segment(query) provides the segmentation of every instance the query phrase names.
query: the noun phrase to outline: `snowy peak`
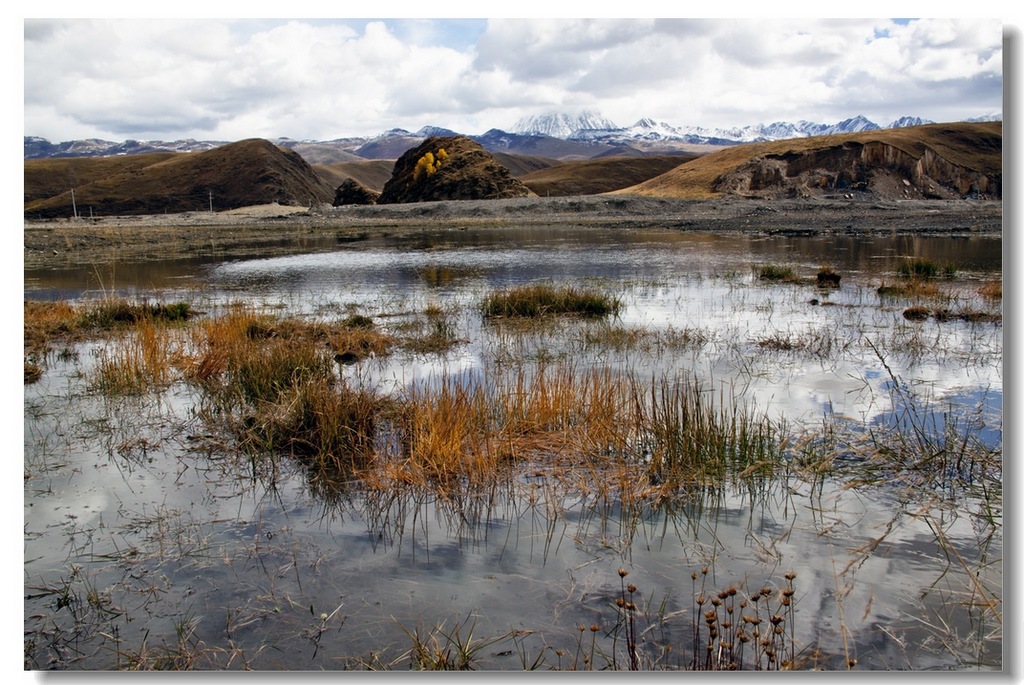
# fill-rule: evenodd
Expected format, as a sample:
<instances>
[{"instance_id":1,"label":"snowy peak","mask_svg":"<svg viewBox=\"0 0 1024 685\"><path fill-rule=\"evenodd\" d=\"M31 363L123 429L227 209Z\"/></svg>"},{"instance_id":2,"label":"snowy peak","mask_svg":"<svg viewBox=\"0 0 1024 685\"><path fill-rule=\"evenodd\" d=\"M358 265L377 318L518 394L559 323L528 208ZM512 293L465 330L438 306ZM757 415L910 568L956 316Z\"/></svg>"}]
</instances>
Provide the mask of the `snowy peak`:
<instances>
[{"instance_id":1,"label":"snowy peak","mask_svg":"<svg viewBox=\"0 0 1024 685\"><path fill-rule=\"evenodd\" d=\"M997 121L1003 121L1002 113L997 112L977 117L966 119L965 122L970 123L981 123Z\"/></svg>"},{"instance_id":2,"label":"snowy peak","mask_svg":"<svg viewBox=\"0 0 1024 685\"><path fill-rule=\"evenodd\" d=\"M588 113L584 116L576 117L564 114L552 114L522 119L516 126L516 131L530 135L546 135L567 140L611 144L638 142L681 142L691 144L726 145L879 130L883 127L860 115L832 124L824 124L801 120L794 123L785 121L728 128L708 128L696 126L675 126L647 117L642 118L630 127L618 128L595 113ZM884 128L892 128L921 125L933 122L916 117L904 116Z\"/></svg>"},{"instance_id":3,"label":"snowy peak","mask_svg":"<svg viewBox=\"0 0 1024 685\"><path fill-rule=\"evenodd\" d=\"M935 122L917 117L904 116L890 123L888 128L899 128L923 125L935 123Z\"/></svg>"},{"instance_id":4,"label":"snowy peak","mask_svg":"<svg viewBox=\"0 0 1024 685\"><path fill-rule=\"evenodd\" d=\"M431 137L453 137L461 134L449 129L441 127L428 125L420 128L415 135L418 137L426 138Z\"/></svg>"},{"instance_id":5,"label":"snowy peak","mask_svg":"<svg viewBox=\"0 0 1024 685\"><path fill-rule=\"evenodd\" d=\"M859 115L836 124L828 133L851 133L875 130L879 130L881 127L863 116Z\"/></svg>"},{"instance_id":6,"label":"snowy peak","mask_svg":"<svg viewBox=\"0 0 1024 685\"><path fill-rule=\"evenodd\" d=\"M594 111L584 110L575 115L562 112L553 112L541 115L522 118L512 127L511 132L523 135L544 135L559 138L567 139L578 131L595 129L602 130L613 130L618 128L614 123Z\"/></svg>"}]
</instances>

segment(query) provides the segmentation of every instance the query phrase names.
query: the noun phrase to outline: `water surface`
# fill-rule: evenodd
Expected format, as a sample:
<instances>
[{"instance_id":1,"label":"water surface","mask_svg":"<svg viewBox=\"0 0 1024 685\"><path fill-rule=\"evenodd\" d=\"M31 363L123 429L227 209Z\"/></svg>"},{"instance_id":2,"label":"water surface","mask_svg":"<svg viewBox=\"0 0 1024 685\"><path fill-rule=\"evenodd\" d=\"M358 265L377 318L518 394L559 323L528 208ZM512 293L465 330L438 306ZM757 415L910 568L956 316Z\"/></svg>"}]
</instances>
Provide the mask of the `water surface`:
<instances>
[{"instance_id":1,"label":"water surface","mask_svg":"<svg viewBox=\"0 0 1024 685\"><path fill-rule=\"evenodd\" d=\"M84 382L104 342L80 345L51 360L41 381L25 387L25 661L30 668L110 669L149 649L181 654L181 636L207 660L192 667L337 670L379 659L378 666L407 667L411 633L426 637L433 627L507 638L478 654L480 668L516 669L542 655L544 667L582 668L579 625L598 647L600 665L625 666L616 607L622 567L642 595L645 664L685 669L694 626L695 572L710 590L780 586L787 571L797 572L793 634L803 664L842 669L850 657L863 669L999 669L1002 634L992 616L962 598L976 599L974 579L950 559L950 550L983 572L984 588L1001 588L1001 498L967 488L956 503L897 478L881 485L851 487L850 470L817 479L785 474L754 489L734 482L696 491L673 506L639 509L601 504L584 495L554 507L546 478L524 475L515 487L444 500L416 490L386 502L366 497L357 486L320 489L294 461L283 473L263 474L235 451L210 441L194 410L199 397L183 383L142 397L103 398ZM907 435L964 430L992 450L1001 450L1002 340L1000 324L905 320L901 311L915 302L878 296L879 284L897 281L896 266L904 257L923 257L958 268L941 307L999 310L976 292L981 281L1001 278L1001 240L986 238L709 235L648 230L540 229L428 232L408 238L380 237L326 251L275 258L118 266L110 271L26 272L25 298L82 298L113 293L169 301L185 297L212 311L234 300L331 319L356 310L391 326L433 305L449 313L463 343L442 355L402 353L341 370L349 380L385 393L445 374L479 378L513 359L612 368L641 377L692 378L718 400L747 406L800 430L829 425L905 428ZM614 321L566 321L523 333L482 319L478 303L493 289L534 281L573 282L621 296L625 308ZM695 334L699 342L672 347L622 349L592 342L602 326ZM764 264L785 264L809 279L825 264L844 276L839 290L761 282L756 272Z\"/></svg>"}]
</instances>

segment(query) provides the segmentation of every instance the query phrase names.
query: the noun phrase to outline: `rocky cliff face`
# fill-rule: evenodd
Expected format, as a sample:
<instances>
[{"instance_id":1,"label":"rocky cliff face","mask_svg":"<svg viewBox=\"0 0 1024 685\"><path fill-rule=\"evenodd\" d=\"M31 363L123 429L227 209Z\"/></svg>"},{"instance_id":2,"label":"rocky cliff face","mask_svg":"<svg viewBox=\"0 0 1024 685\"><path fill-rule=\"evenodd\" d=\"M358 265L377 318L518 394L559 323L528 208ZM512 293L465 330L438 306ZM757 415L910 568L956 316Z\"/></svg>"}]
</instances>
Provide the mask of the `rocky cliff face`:
<instances>
[{"instance_id":1,"label":"rocky cliff face","mask_svg":"<svg viewBox=\"0 0 1024 685\"><path fill-rule=\"evenodd\" d=\"M771 197L801 197L823 192L874 191L887 196L898 195L939 199L968 197L997 199L1001 197L1001 174L986 173L951 161L938 151L927 147L917 150L909 150L884 142L846 142L841 145L805 151L770 154L755 158L717 179L714 184L714 192Z\"/></svg>"},{"instance_id":2,"label":"rocky cliff face","mask_svg":"<svg viewBox=\"0 0 1024 685\"><path fill-rule=\"evenodd\" d=\"M391 179L386 183L377 204L420 202L440 200L469 200L523 197L533 194L487 151L477 143L464 136L430 137L419 146L404 153L397 161Z\"/></svg>"}]
</instances>

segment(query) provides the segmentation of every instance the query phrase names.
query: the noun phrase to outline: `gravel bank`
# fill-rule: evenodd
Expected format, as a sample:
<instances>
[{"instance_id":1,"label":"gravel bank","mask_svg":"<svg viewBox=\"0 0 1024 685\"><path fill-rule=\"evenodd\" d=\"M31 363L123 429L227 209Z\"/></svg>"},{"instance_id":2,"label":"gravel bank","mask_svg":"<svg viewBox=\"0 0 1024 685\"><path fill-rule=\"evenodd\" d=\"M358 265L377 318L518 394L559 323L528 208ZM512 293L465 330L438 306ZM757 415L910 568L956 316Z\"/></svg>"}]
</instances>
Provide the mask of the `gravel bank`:
<instances>
[{"instance_id":1,"label":"gravel bank","mask_svg":"<svg viewBox=\"0 0 1024 685\"><path fill-rule=\"evenodd\" d=\"M533 225L591 225L719 232L726 231L865 234L881 232L958 235L1000 235L1002 227L1002 204L996 201L887 200L869 196L830 197L796 200L764 200L744 199L684 200L616 196L548 197L482 201L449 201L396 205L304 208L268 205L216 213L198 212L181 214L86 218L24 223L24 264L26 269L60 268L75 265L164 259L176 257L220 255L226 257L285 254L304 251L330 237L339 242L362 239L374 233Z\"/></svg>"}]
</instances>

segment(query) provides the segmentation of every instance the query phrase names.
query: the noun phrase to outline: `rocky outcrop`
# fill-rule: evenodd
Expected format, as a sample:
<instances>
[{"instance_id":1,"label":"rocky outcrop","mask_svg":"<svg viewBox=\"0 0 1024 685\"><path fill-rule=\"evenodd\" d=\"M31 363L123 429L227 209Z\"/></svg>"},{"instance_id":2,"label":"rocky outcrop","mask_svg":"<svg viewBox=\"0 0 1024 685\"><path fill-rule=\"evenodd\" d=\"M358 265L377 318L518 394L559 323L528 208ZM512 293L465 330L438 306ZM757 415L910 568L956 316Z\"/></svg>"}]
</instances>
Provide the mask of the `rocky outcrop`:
<instances>
[{"instance_id":1,"label":"rocky outcrop","mask_svg":"<svg viewBox=\"0 0 1024 685\"><path fill-rule=\"evenodd\" d=\"M356 205L371 205L376 203L380 193L369 189L360 184L352 178L347 178L340 184L336 190L333 206Z\"/></svg>"},{"instance_id":2,"label":"rocky outcrop","mask_svg":"<svg viewBox=\"0 0 1024 685\"><path fill-rule=\"evenodd\" d=\"M377 204L404 203L444 200L471 200L512 198L532 195L531 191L479 144L464 136L430 137L416 148L407 151L396 161L391 179L386 183Z\"/></svg>"},{"instance_id":3,"label":"rocky outcrop","mask_svg":"<svg viewBox=\"0 0 1024 685\"><path fill-rule=\"evenodd\" d=\"M835 192L876 191L888 196L895 194L936 199L967 197L997 199L1001 197L1001 173L993 174L952 162L937 150L927 147L916 150L909 150L881 141L849 141L839 145L803 151L756 157L716 179L713 188L715 192L748 195L802 197L826 191Z\"/></svg>"}]
</instances>

